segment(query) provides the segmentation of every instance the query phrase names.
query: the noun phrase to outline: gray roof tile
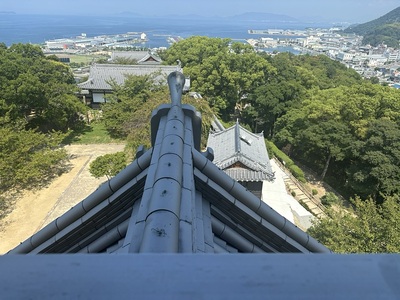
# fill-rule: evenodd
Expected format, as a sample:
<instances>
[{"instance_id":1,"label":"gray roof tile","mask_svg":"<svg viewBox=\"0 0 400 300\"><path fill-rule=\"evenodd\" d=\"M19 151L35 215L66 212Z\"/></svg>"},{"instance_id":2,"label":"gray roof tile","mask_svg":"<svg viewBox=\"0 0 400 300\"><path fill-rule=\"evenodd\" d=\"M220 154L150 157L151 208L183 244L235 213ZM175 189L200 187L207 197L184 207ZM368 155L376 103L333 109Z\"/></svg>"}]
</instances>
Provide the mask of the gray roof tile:
<instances>
[{"instance_id":1,"label":"gray roof tile","mask_svg":"<svg viewBox=\"0 0 400 300\"><path fill-rule=\"evenodd\" d=\"M85 82L78 85L81 89L111 91L112 89L109 83L110 81L114 81L120 85L124 83L127 75L136 75L140 76L154 74L152 73L160 72L162 76L167 77L171 72L176 71L177 67L175 66L154 65L150 64L134 65L103 64L102 64L95 64L90 67L89 79Z\"/></svg>"},{"instance_id":2,"label":"gray roof tile","mask_svg":"<svg viewBox=\"0 0 400 300\"><path fill-rule=\"evenodd\" d=\"M269 160L268 153L265 144L264 138L262 133L258 134L252 133L241 126L240 126L238 122L235 125L227 129L217 131L209 134L207 146L213 149L214 153L214 163L219 167L233 176L238 175L245 181L272 180L274 176ZM234 164L239 162L246 167L239 171L231 170L236 168ZM239 180L239 178L233 177L234 179Z\"/></svg>"},{"instance_id":3,"label":"gray roof tile","mask_svg":"<svg viewBox=\"0 0 400 300\"><path fill-rule=\"evenodd\" d=\"M123 58L132 59L136 60L138 64L146 64L151 63L160 64L162 60L161 59L161 58L152 53L148 51L116 51L111 53L111 60L115 60L117 58ZM151 61L147 60L151 59Z\"/></svg>"}]
</instances>

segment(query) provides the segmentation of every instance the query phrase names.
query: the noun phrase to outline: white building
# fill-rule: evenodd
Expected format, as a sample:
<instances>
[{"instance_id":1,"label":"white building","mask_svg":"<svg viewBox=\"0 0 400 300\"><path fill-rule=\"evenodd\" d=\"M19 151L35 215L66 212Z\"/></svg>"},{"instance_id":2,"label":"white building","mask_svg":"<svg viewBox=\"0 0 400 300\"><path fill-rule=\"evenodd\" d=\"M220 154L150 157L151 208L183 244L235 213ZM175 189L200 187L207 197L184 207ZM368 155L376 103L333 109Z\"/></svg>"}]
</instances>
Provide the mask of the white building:
<instances>
[{"instance_id":1,"label":"white building","mask_svg":"<svg viewBox=\"0 0 400 300\"><path fill-rule=\"evenodd\" d=\"M338 60L345 61L349 61L353 60L353 59L355 55L353 53L341 52L339 54L338 52L337 58Z\"/></svg>"}]
</instances>

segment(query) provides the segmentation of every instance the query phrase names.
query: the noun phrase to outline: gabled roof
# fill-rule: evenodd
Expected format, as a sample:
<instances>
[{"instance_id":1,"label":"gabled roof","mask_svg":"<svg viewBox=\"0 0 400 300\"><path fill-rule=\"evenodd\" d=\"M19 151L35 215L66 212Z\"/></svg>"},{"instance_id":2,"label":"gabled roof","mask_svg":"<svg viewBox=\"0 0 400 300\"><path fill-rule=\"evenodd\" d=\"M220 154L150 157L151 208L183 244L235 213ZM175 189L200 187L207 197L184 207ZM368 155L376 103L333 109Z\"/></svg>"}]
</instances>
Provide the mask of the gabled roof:
<instances>
[{"instance_id":1,"label":"gabled roof","mask_svg":"<svg viewBox=\"0 0 400 300\"><path fill-rule=\"evenodd\" d=\"M214 163L220 168L230 175L234 179L242 181L252 181L273 180L274 176L269 160L268 154L264 140L263 133L256 134L244 129L237 121L235 125L227 129L220 126L216 126L218 130L209 134L207 145L214 150ZM221 123L213 121L218 125Z\"/></svg>"},{"instance_id":2,"label":"gabled roof","mask_svg":"<svg viewBox=\"0 0 400 300\"><path fill-rule=\"evenodd\" d=\"M327 248L292 224L222 171L211 161L213 154L211 149L204 153L200 152L201 116L192 106L180 104L185 78L181 72L172 72L168 79L172 103L161 105L153 114L151 122L152 138L152 148L148 150L140 149L135 160L126 168L77 205L8 253L153 253L234 253L239 252L252 253L275 252L331 252Z\"/></svg>"},{"instance_id":3,"label":"gabled roof","mask_svg":"<svg viewBox=\"0 0 400 300\"><path fill-rule=\"evenodd\" d=\"M160 65L162 61L161 58L156 55L155 54L148 51L116 51L111 53L111 60L115 60L117 58L125 58L132 59L136 60L138 64L155 64Z\"/></svg>"},{"instance_id":4,"label":"gabled roof","mask_svg":"<svg viewBox=\"0 0 400 300\"><path fill-rule=\"evenodd\" d=\"M82 89L95 90L111 91L112 89L108 82L114 81L121 86L125 81L127 75L137 75L139 76L148 75L159 72L161 76L167 77L170 73L176 70L178 68L175 66L170 66L147 64L129 65L107 64L95 64L90 67L89 79L85 82L77 85Z\"/></svg>"}]
</instances>

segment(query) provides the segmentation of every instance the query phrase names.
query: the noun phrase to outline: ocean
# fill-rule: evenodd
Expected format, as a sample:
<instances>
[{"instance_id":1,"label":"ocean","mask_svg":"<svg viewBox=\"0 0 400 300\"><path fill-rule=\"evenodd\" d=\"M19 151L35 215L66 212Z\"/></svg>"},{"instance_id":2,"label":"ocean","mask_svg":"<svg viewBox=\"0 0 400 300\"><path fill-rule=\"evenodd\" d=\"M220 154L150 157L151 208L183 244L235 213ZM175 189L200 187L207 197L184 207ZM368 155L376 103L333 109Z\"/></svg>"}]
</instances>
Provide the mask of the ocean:
<instances>
[{"instance_id":1,"label":"ocean","mask_svg":"<svg viewBox=\"0 0 400 300\"><path fill-rule=\"evenodd\" d=\"M0 41L9 46L15 43L28 43L41 44L48 40L62 38L70 38L78 36L84 33L89 37L103 35L120 34L130 32L145 32L149 40L145 46L151 48L168 46L167 36L178 36L185 38L196 35L224 38L229 38L240 41L261 36L247 33L249 29L303 29L310 27L326 28L333 25L329 24L312 24L308 23L251 21L237 21L231 18L210 19L193 17L145 17L121 15L107 16L72 16L0 14Z\"/></svg>"}]
</instances>

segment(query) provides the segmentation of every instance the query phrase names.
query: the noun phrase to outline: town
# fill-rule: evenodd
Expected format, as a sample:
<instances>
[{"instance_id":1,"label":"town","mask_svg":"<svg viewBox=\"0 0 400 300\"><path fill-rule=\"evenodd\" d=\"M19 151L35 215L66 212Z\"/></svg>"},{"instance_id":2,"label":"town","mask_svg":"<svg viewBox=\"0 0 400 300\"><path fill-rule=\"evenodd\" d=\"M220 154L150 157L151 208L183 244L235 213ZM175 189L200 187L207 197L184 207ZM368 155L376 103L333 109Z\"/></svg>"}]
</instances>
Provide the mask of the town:
<instances>
[{"instance_id":1,"label":"town","mask_svg":"<svg viewBox=\"0 0 400 300\"><path fill-rule=\"evenodd\" d=\"M365 46L362 45L362 37L354 34L345 34L341 32L341 28L332 28L330 29L285 30L272 29L264 30L249 30L250 34L264 35L268 36L255 39L248 39L247 42L259 51L274 50L275 48L278 53L280 48L287 50L289 47L298 53L315 55L324 54L332 59L340 61L348 67L354 69L365 78L374 79L375 81L385 85L389 85L400 89L400 49L391 48L382 43L379 47Z\"/></svg>"},{"instance_id":2,"label":"town","mask_svg":"<svg viewBox=\"0 0 400 300\"><path fill-rule=\"evenodd\" d=\"M327 29L321 28L310 28L303 30L284 30L277 29L255 30L248 30L249 35L256 35L256 37L244 40L258 51L266 51L272 54L280 52L292 52L297 54L326 55L332 59L340 61L349 68L354 68L362 77L396 88L400 88L400 49L390 48L383 43L376 48L369 45L362 45L362 37L354 34L344 34L341 27ZM62 58L69 54L83 55L101 53L111 57L113 51L120 50L143 50L145 44L149 39L145 32L129 32L124 34L106 35L89 37L84 33L74 38L50 40L45 42L43 48L46 54L55 54ZM183 39L182 37L173 37L169 35L165 35L166 40L170 45ZM160 50L165 50L165 47L149 49L155 53Z\"/></svg>"}]
</instances>

